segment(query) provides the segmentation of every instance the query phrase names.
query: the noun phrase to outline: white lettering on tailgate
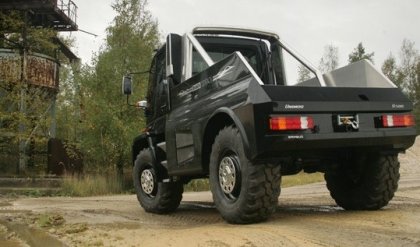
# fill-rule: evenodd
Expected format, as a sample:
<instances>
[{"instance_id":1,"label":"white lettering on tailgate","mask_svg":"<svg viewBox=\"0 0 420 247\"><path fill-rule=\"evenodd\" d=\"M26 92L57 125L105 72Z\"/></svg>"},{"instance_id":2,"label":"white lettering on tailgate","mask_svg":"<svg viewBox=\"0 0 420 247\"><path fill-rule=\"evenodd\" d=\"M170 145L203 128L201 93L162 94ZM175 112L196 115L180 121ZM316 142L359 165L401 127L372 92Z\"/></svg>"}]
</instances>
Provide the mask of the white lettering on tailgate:
<instances>
[{"instance_id":1,"label":"white lettering on tailgate","mask_svg":"<svg viewBox=\"0 0 420 247\"><path fill-rule=\"evenodd\" d=\"M403 104L392 104L392 108L395 109L401 109L405 108L405 105Z\"/></svg>"},{"instance_id":2,"label":"white lettering on tailgate","mask_svg":"<svg viewBox=\"0 0 420 247\"><path fill-rule=\"evenodd\" d=\"M304 139L304 136L302 135L291 135L293 136L288 136L288 139Z\"/></svg>"},{"instance_id":3,"label":"white lettering on tailgate","mask_svg":"<svg viewBox=\"0 0 420 247\"><path fill-rule=\"evenodd\" d=\"M294 105L286 104L285 107L285 109L304 109L304 105Z\"/></svg>"}]
</instances>

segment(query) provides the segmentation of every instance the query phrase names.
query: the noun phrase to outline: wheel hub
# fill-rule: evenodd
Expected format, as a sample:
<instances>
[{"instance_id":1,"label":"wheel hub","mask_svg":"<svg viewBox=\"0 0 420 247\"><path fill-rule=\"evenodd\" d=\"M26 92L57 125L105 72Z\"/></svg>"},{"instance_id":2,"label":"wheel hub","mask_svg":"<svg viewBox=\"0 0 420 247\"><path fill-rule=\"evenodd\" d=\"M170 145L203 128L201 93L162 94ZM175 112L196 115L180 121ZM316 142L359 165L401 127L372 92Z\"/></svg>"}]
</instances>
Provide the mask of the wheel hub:
<instances>
[{"instance_id":1,"label":"wheel hub","mask_svg":"<svg viewBox=\"0 0 420 247\"><path fill-rule=\"evenodd\" d=\"M227 156L229 157L224 157L221 161L219 167L219 183L222 190L225 194L230 194L234 191L236 184L237 176L236 172L237 174L235 163L236 162L233 157Z\"/></svg>"},{"instance_id":2,"label":"wheel hub","mask_svg":"<svg viewBox=\"0 0 420 247\"><path fill-rule=\"evenodd\" d=\"M151 195L154 189L154 178L152 173L150 169L146 169L142 171L141 176L141 185L142 189L146 194Z\"/></svg>"}]
</instances>

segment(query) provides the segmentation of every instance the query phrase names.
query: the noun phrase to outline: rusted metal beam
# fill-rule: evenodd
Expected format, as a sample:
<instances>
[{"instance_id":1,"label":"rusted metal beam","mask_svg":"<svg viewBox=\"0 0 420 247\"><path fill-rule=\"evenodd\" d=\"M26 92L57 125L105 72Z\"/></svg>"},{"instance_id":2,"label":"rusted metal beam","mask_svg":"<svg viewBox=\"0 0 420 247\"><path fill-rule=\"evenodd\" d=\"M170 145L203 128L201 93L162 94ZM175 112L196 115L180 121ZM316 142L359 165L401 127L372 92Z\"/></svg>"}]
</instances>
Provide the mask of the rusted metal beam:
<instances>
[{"instance_id":1,"label":"rusted metal beam","mask_svg":"<svg viewBox=\"0 0 420 247\"><path fill-rule=\"evenodd\" d=\"M69 59L71 63L76 61L80 59L63 43L60 38L56 37L53 38L54 43L56 43L59 47L60 51Z\"/></svg>"},{"instance_id":2,"label":"rusted metal beam","mask_svg":"<svg viewBox=\"0 0 420 247\"><path fill-rule=\"evenodd\" d=\"M24 11L28 10L32 13L29 16L29 20L32 26L41 27L49 27L53 28L58 31L78 31L77 20L77 5L73 1L69 0L63 1L65 0L0 0L0 10L4 10L8 11L13 10L20 10Z\"/></svg>"}]
</instances>

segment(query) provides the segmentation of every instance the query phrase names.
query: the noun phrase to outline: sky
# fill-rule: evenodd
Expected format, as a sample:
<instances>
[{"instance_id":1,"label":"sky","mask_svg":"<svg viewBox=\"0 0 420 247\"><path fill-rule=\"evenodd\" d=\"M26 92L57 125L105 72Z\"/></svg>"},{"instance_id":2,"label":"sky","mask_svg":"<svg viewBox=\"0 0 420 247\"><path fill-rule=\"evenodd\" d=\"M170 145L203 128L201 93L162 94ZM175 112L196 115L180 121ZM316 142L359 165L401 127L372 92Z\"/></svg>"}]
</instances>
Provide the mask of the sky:
<instances>
[{"instance_id":1,"label":"sky","mask_svg":"<svg viewBox=\"0 0 420 247\"><path fill-rule=\"evenodd\" d=\"M335 0L259 0L149 0L147 8L158 22L163 39L169 33L181 33L190 32L195 26L232 26L265 30L277 33L285 41L307 59L317 65L324 52L324 47L331 44L338 47L340 67L347 64L348 56L359 42L363 42L367 52L375 52L374 58L375 66L379 68L391 52L398 58L401 45L404 38L414 41L418 50L420 46L420 20L419 16L420 0L353 0L349 1ZM77 39L75 51L84 63L90 63L93 54L99 50L105 39L105 30L112 22L115 13L110 6L114 0L73 0L78 7L78 25L80 29L97 34L97 38L82 32L76 32L69 34Z\"/></svg>"}]
</instances>

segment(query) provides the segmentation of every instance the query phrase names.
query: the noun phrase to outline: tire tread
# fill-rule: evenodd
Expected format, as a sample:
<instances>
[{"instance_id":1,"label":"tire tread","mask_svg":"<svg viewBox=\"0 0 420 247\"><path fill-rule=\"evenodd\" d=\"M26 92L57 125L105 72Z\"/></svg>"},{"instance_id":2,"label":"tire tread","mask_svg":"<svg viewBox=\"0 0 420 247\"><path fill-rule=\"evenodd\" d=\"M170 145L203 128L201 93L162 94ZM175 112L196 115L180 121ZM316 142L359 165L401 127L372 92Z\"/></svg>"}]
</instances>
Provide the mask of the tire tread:
<instances>
[{"instance_id":1,"label":"tire tread","mask_svg":"<svg viewBox=\"0 0 420 247\"><path fill-rule=\"evenodd\" d=\"M148 148L141 150L137 157L136 156L135 166L133 170L133 177L134 185L139 203L144 209L147 212L159 214L167 214L175 211L179 206L182 199L183 188L183 184L179 182L170 182L166 183L160 182L157 183L158 187L158 194L153 198L148 198L142 193L138 178L136 178L136 173L140 172L141 167L143 162L147 161L152 162L152 155L150 150Z\"/></svg>"},{"instance_id":2,"label":"tire tread","mask_svg":"<svg viewBox=\"0 0 420 247\"><path fill-rule=\"evenodd\" d=\"M280 184L281 180L280 167L279 165L266 164L253 164L248 161L248 172L244 176L248 176L244 197L243 199L234 212L226 212L218 201L220 200L212 189L214 201L223 218L230 223L239 224L246 224L260 222L266 220L276 209L278 202L278 198L280 194ZM211 150L219 150L220 140L225 136L231 136L237 140L240 140L241 136L237 128L230 126L221 130L216 138Z\"/></svg>"},{"instance_id":3,"label":"tire tread","mask_svg":"<svg viewBox=\"0 0 420 247\"><path fill-rule=\"evenodd\" d=\"M400 177L399 170L400 164L398 161L397 155L374 155L369 161L371 162L364 164L367 166L364 172L366 174L361 174L363 177L359 183L354 183L350 181L344 171L333 172L325 174L327 185L331 195L338 205L348 210L377 210L387 205L394 195L398 188L398 182Z\"/></svg>"}]
</instances>

